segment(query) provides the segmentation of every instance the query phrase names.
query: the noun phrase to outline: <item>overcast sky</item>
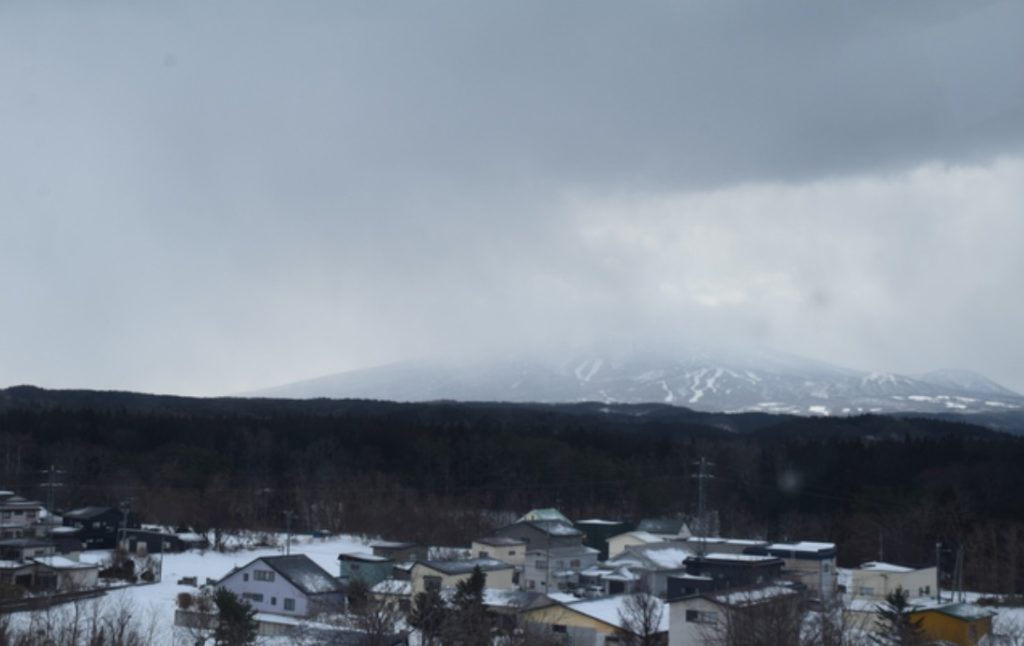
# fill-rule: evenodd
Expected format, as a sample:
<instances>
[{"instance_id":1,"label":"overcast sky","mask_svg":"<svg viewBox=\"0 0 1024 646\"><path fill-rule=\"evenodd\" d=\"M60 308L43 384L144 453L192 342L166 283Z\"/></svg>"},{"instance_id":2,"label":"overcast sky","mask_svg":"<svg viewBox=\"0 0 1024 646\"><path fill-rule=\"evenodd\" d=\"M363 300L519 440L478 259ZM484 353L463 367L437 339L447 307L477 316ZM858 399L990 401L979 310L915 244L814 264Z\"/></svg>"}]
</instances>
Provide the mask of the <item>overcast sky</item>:
<instances>
[{"instance_id":1,"label":"overcast sky","mask_svg":"<svg viewBox=\"0 0 1024 646\"><path fill-rule=\"evenodd\" d=\"M127 389L205 395L230 393L428 354L587 348L637 339L664 343L750 344L865 369L913 373L943 367L973 368L1021 392L1024 379L1024 2L683 0L643 2L311 1L51 2L0 0L0 384Z\"/></svg>"}]
</instances>

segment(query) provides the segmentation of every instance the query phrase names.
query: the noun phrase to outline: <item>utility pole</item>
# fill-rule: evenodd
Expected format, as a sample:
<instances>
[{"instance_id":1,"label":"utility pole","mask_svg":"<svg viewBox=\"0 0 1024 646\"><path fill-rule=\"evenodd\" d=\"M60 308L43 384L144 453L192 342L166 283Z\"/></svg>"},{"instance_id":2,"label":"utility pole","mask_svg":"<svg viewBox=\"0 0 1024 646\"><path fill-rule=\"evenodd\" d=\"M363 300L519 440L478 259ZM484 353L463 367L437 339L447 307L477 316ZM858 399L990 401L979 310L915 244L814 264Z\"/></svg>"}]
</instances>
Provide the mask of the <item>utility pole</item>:
<instances>
[{"instance_id":1,"label":"utility pole","mask_svg":"<svg viewBox=\"0 0 1024 646\"><path fill-rule=\"evenodd\" d=\"M690 476L698 480L698 508L697 523L700 534L700 538L698 544L698 555L703 557L706 552L707 527L706 492L705 481L714 477L709 473L709 468L715 466L704 457L701 457L699 461L694 465L698 467L698 473Z\"/></svg>"},{"instance_id":2,"label":"utility pole","mask_svg":"<svg viewBox=\"0 0 1024 646\"><path fill-rule=\"evenodd\" d=\"M936 601L941 601L941 542L937 541L935 545L936 580Z\"/></svg>"},{"instance_id":3,"label":"utility pole","mask_svg":"<svg viewBox=\"0 0 1024 646\"><path fill-rule=\"evenodd\" d=\"M291 530L291 523L294 512L291 510L287 510L283 512L286 520L286 556L290 556Z\"/></svg>"},{"instance_id":4,"label":"utility pole","mask_svg":"<svg viewBox=\"0 0 1024 646\"><path fill-rule=\"evenodd\" d=\"M46 509L48 514L47 523L51 525L53 524L55 501L55 488L63 486L63 483L57 481L57 477L64 472L51 464L48 469L42 471L41 473L46 474L47 480L44 486L47 488L46 505Z\"/></svg>"},{"instance_id":5,"label":"utility pole","mask_svg":"<svg viewBox=\"0 0 1024 646\"><path fill-rule=\"evenodd\" d=\"M121 538L121 543L127 551L126 536L128 520L128 516L130 509L130 502L126 500L120 503L119 508L123 515L122 521Z\"/></svg>"}]
</instances>

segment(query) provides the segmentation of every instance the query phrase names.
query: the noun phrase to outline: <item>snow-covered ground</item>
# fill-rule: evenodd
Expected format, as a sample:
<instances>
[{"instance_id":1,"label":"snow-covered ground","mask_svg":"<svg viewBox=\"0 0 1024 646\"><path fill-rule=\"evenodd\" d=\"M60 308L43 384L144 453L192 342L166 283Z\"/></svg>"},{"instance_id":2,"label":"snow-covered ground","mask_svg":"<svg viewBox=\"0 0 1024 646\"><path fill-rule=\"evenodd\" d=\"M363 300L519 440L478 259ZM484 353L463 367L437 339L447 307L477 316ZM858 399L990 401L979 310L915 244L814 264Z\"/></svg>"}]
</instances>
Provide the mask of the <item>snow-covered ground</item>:
<instances>
[{"instance_id":1,"label":"snow-covered ground","mask_svg":"<svg viewBox=\"0 0 1024 646\"><path fill-rule=\"evenodd\" d=\"M280 548L245 549L229 553L216 552L211 550L163 554L162 580L156 583L133 586L110 591L99 602L105 604L131 603L136 617L140 617L143 624L152 624L154 630L151 643L155 646L170 646L175 643L173 626L177 595L181 592L198 592L193 586L178 585L177 581L185 577L196 577L201 585L208 578L219 579L236 567L241 566L260 556L280 555L284 553L282 536ZM292 539L291 554L305 554L333 576L338 576L338 555L343 552L368 551L368 539L351 536L316 538L298 536ZM101 562L109 558L109 551L91 551L82 554L82 561ZM29 621L28 613L20 613L14 621Z\"/></svg>"}]
</instances>

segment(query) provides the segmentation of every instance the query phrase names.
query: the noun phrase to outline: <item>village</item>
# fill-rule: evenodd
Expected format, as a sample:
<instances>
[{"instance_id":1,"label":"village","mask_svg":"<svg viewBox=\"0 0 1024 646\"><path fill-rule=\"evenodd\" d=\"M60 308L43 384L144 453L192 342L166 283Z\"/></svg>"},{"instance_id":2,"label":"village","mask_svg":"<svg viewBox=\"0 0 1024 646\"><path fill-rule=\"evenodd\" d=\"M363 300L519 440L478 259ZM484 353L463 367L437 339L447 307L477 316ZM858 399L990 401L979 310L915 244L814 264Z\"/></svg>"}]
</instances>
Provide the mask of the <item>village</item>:
<instances>
[{"instance_id":1,"label":"village","mask_svg":"<svg viewBox=\"0 0 1024 646\"><path fill-rule=\"evenodd\" d=\"M635 524L603 519L571 520L553 508L532 510L464 546L428 546L389 537L260 534L261 541L228 541L219 552L199 533L139 524L127 507L91 506L51 515L44 504L0 491L0 582L3 613L24 623L41 611L104 597L127 598L151 615L152 643L203 644L212 639L219 620L213 595L228 593L251 608L254 638L261 643L449 644L429 620L428 604L451 608L475 579L492 644L569 644L587 646L618 644L858 644L888 629L882 618L896 597L903 601L898 609L926 642L970 646L981 644L1018 644L1024 633L1024 614L1011 599L940 587L938 567L873 561L851 568L839 568L836 544L807 539L782 542L717 536L715 531L693 533L708 519L676 517L643 519Z\"/></svg>"}]
</instances>

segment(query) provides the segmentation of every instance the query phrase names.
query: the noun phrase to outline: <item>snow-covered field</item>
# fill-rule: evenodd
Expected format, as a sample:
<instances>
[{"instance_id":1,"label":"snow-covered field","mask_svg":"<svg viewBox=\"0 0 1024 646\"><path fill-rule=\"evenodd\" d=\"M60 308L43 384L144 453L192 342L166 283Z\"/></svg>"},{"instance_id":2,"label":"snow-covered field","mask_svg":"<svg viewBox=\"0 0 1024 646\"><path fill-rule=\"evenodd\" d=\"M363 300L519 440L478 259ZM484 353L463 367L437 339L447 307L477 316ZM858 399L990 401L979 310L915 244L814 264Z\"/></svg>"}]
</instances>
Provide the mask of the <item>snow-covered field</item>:
<instances>
[{"instance_id":1,"label":"snow-covered field","mask_svg":"<svg viewBox=\"0 0 1024 646\"><path fill-rule=\"evenodd\" d=\"M151 643L155 646L170 646L175 643L173 626L177 595L181 592L197 592L196 588L176 583L184 577L196 577L200 585L208 578L219 579L236 567L241 566L260 556L284 554L283 536L280 548L245 549L230 553L221 553L210 550L203 552L170 553L163 555L163 574L161 582L128 587L110 591L98 603L114 605L127 602L132 606L134 615L144 624L151 624L154 630ZM338 576L338 555L344 552L369 551L366 538L351 536L323 538L300 537L292 538L291 554L305 554L333 576ZM109 552L94 551L82 553L82 561L100 562L109 558ZM29 621L28 613L20 613L14 621Z\"/></svg>"}]
</instances>

